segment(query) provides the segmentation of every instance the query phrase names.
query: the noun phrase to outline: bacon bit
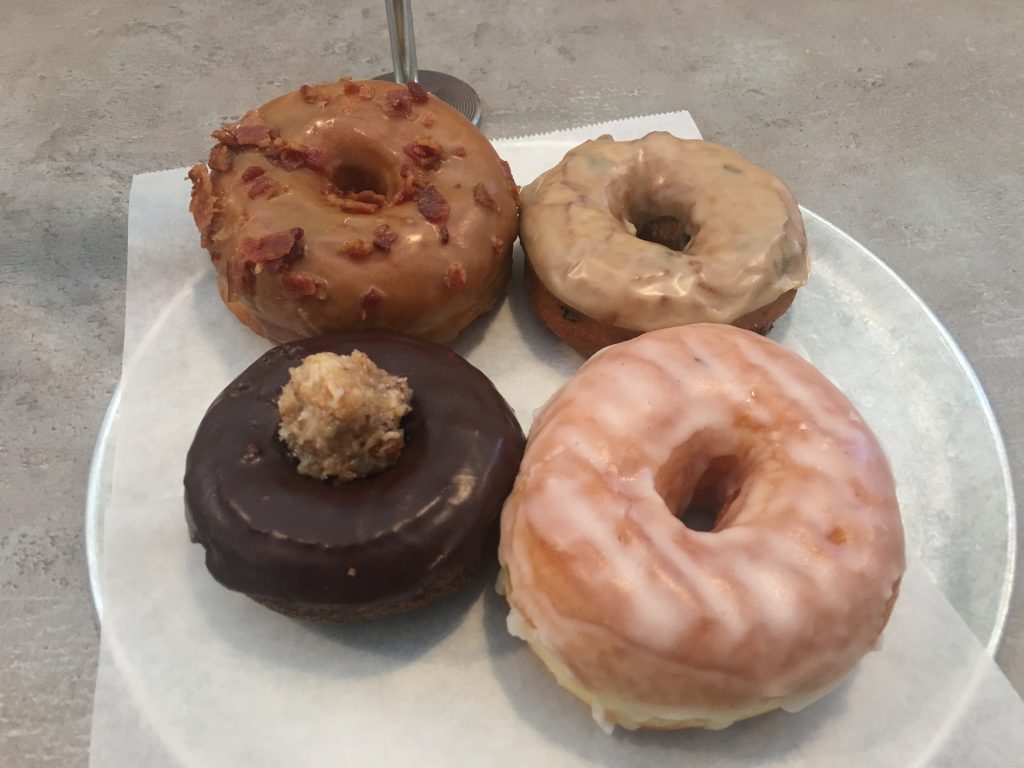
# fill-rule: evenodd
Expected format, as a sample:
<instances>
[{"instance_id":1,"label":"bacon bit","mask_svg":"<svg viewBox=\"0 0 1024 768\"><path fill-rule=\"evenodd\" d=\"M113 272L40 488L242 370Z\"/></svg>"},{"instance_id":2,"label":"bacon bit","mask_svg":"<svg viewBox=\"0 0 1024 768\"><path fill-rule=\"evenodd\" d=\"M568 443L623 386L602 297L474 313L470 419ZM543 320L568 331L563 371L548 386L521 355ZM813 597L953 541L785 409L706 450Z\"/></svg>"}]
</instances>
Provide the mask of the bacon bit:
<instances>
[{"instance_id":1,"label":"bacon bit","mask_svg":"<svg viewBox=\"0 0 1024 768\"><path fill-rule=\"evenodd\" d=\"M217 140L221 144L231 147L237 147L238 145L234 135L232 132L228 131L226 127L222 127L221 129L216 129L211 133L211 137Z\"/></svg>"},{"instance_id":2,"label":"bacon bit","mask_svg":"<svg viewBox=\"0 0 1024 768\"><path fill-rule=\"evenodd\" d=\"M450 207L447 201L434 185L429 185L420 192L417 201L417 207L420 213L424 218L433 223L440 223L446 221L450 214Z\"/></svg>"},{"instance_id":3,"label":"bacon bit","mask_svg":"<svg viewBox=\"0 0 1024 768\"><path fill-rule=\"evenodd\" d=\"M212 183L206 166L200 163L193 166L188 172L188 178L192 183L191 199L189 209L193 216L198 229L202 232L210 225L214 215L215 200Z\"/></svg>"},{"instance_id":4,"label":"bacon bit","mask_svg":"<svg viewBox=\"0 0 1024 768\"><path fill-rule=\"evenodd\" d=\"M326 172L324 162L326 157L322 149L312 149L302 145L282 139L276 139L266 153L269 158L288 171L294 171L304 167L322 174Z\"/></svg>"},{"instance_id":5,"label":"bacon bit","mask_svg":"<svg viewBox=\"0 0 1024 768\"><path fill-rule=\"evenodd\" d=\"M411 116L412 112L412 99L408 91L402 90L392 90L386 93L384 99L384 108L385 114L392 118L407 118Z\"/></svg>"},{"instance_id":6,"label":"bacon bit","mask_svg":"<svg viewBox=\"0 0 1024 768\"><path fill-rule=\"evenodd\" d=\"M265 171L261 166L252 165L244 170L241 176L242 181L247 183L255 179L260 176L264 175Z\"/></svg>"},{"instance_id":7,"label":"bacon bit","mask_svg":"<svg viewBox=\"0 0 1024 768\"><path fill-rule=\"evenodd\" d=\"M453 152L454 155L460 158L463 158L467 155L465 147L459 146Z\"/></svg>"},{"instance_id":8,"label":"bacon bit","mask_svg":"<svg viewBox=\"0 0 1024 768\"><path fill-rule=\"evenodd\" d=\"M484 208L497 212L499 209L498 204L489 190L483 183L479 183L474 186L473 193L473 198L476 203Z\"/></svg>"},{"instance_id":9,"label":"bacon bit","mask_svg":"<svg viewBox=\"0 0 1024 768\"><path fill-rule=\"evenodd\" d=\"M400 169L400 176L403 181L403 189L395 196L396 203L401 203L413 199L416 193L415 180L411 166L407 165L402 165Z\"/></svg>"},{"instance_id":10,"label":"bacon bit","mask_svg":"<svg viewBox=\"0 0 1024 768\"><path fill-rule=\"evenodd\" d=\"M214 263L218 262L222 256L221 252L216 250L211 250L210 253L211 262Z\"/></svg>"},{"instance_id":11,"label":"bacon bit","mask_svg":"<svg viewBox=\"0 0 1024 768\"><path fill-rule=\"evenodd\" d=\"M444 151L441 145L428 135L416 137L413 143L404 146L403 151L421 169L433 170L437 168L444 156Z\"/></svg>"},{"instance_id":12,"label":"bacon bit","mask_svg":"<svg viewBox=\"0 0 1024 768\"><path fill-rule=\"evenodd\" d=\"M281 275L281 283L287 292L296 297L306 297L315 295L318 290L318 284L315 278L306 273L298 272L286 272Z\"/></svg>"},{"instance_id":13,"label":"bacon bit","mask_svg":"<svg viewBox=\"0 0 1024 768\"><path fill-rule=\"evenodd\" d=\"M387 203L387 198L371 190L356 192L343 191L333 184L329 183L324 186L322 193L327 203L348 212L366 214L374 214Z\"/></svg>"},{"instance_id":14,"label":"bacon bit","mask_svg":"<svg viewBox=\"0 0 1024 768\"><path fill-rule=\"evenodd\" d=\"M328 202L342 210L350 213L363 214L373 214L380 210L378 206L369 203L365 203L347 198L337 198L332 196L327 198Z\"/></svg>"},{"instance_id":15,"label":"bacon bit","mask_svg":"<svg viewBox=\"0 0 1024 768\"><path fill-rule=\"evenodd\" d=\"M449 265L444 277L444 283L445 287L453 290L461 288L466 284L466 272L464 268L461 264L456 262Z\"/></svg>"},{"instance_id":16,"label":"bacon bit","mask_svg":"<svg viewBox=\"0 0 1024 768\"><path fill-rule=\"evenodd\" d=\"M201 246L205 248L209 248L213 246L215 237L220 228L223 221L223 213L215 211L212 215L208 225L201 233Z\"/></svg>"},{"instance_id":17,"label":"bacon bit","mask_svg":"<svg viewBox=\"0 0 1024 768\"><path fill-rule=\"evenodd\" d=\"M223 144L229 146L255 146L261 148L269 147L271 142L271 131L257 110L252 110L244 115L241 120L236 123L223 125L221 129L213 132L213 137Z\"/></svg>"},{"instance_id":18,"label":"bacon bit","mask_svg":"<svg viewBox=\"0 0 1024 768\"><path fill-rule=\"evenodd\" d=\"M406 82L406 86L412 101L418 104L425 104L428 100L428 93L424 87L416 81Z\"/></svg>"},{"instance_id":19,"label":"bacon bit","mask_svg":"<svg viewBox=\"0 0 1024 768\"><path fill-rule=\"evenodd\" d=\"M243 238L238 244L238 259L240 263L255 274L260 273L265 268L274 273L286 272L294 262L302 258L304 254L304 230L297 227L290 230L257 238Z\"/></svg>"},{"instance_id":20,"label":"bacon bit","mask_svg":"<svg viewBox=\"0 0 1024 768\"><path fill-rule=\"evenodd\" d=\"M359 83L353 82L352 78L345 76L340 81L343 85L343 92L347 95L357 95L364 100L372 100L374 97L374 90L364 83Z\"/></svg>"},{"instance_id":21,"label":"bacon bit","mask_svg":"<svg viewBox=\"0 0 1024 768\"><path fill-rule=\"evenodd\" d=\"M319 102L325 103L329 101L330 96L326 94L321 86L312 86L304 84L299 89L300 95L305 102L311 104Z\"/></svg>"},{"instance_id":22,"label":"bacon bit","mask_svg":"<svg viewBox=\"0 0 1024 768\"><path fill-rule=\"evenodd\" d=\"M266 195L270 197L276 196L280 191L280 186L274 179L267 175L261 173L254 181L249 184L248 195L251 200Z\"/></svg>"},{"instance_id":23,"label":"bacon bit","mask_svg":"<svg viewBox=\"0 0 1024 768\"><path fill-rule=\"evenodd\" d=\"M224 172L230 171L233 165L233 160L234 156L231 148L222 144L217 144L210 150L208 162L210 168L215 171Z\"/></svg>"},{"instance_id":24,"label":"bacon bit","mask_svg":"<svg viewBox=\"0 0 1024 768\"><path fill-rule=\"evenodd\" d=\"M398 238L397 233L391 232L388 224L382 224L375 229L374 233L373 246L379 250L385 252L390 252L391 248Z\"/></svg>"},{"instance_id":25,"label":"bacon bit","mask_svg":"<svg viewBox=\"0 0 1024 768\"><path fill-rule=\"evenodd\" d=\"M430 112L424 112L421 118L421 124L428 128L432 127L436 121L435 116Z\"/></svg>"},{"instance_id":26,"label":"bacon bit","mask_svg":"<svg viewBox=\"0 0 1024 768\"><path fill-rule=\"evenodd\" d=\"M442 224L439 229L439 239L441 244L445 245L449 242L450 236L448 228L446 224Z\"/></svg>"},{"instance_id":27,"label":"bacon bit","mask_svg":"<svg viewBox=\"0 0 1024 768\"><path fill-rule=\"evenodd\" d=\"M356 260L361 260L369 257L373 251L373 244L360 239L350 241L346 241L341 244L340 249L342 254Z\"/></svg>"},{"instance_id":28,"label":"bacon bit","mask_svg":"<svg viewBox=\"0 0 1024 768\"><path fill-rule=\"evenodd\" d=\"M360 306L362 310L362 320L365 321L370 310L378 306L383 302L385 295L383 292L375 287L370 287L360 299Z\"/></svg>"},{"instance_id":29,"label":"bacon bit","mask_svg":"<svg viewBox=\"0 0 1024 768\"><path fill-rule=\"evenodd\" d=\"M501 162L506 178L509 190L518 206L519 201L519 188L514 179L510 166L506 161L502 160Z\"/></svg>"}]
</instances>

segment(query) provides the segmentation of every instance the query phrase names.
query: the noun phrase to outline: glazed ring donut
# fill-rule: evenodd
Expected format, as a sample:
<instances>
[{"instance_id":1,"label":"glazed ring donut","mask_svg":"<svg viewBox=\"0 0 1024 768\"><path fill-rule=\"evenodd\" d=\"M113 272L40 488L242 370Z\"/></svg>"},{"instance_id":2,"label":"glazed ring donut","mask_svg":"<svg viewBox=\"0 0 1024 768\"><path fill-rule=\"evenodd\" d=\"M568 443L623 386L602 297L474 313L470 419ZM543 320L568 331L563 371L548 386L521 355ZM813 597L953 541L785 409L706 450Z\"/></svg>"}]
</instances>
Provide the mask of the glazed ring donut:
<instances>
[{"instance_id":1,"label":"glazed ring donut","mask_svg":"<svg viewBox=\"0 0 1024 768\"><path fill-rule=\"evenodd\" d=\"M271 349L230 384L208 408L188 453L184 484L186 514L191 537L205 548L208 571L222 584L286 615L323 621L364 620L408 611L448 594L494 556L500 507L511 489L525 441L514 414L488 379L465 360L443 346L391 333L351 332L295 341ZM381 472L342 484L298 473L295 460L278 436L280 417L276 403L291 370L309 355L325 352L346 355L361 350L384 369L407 379L413 391L412 410L404 422L405 444L396 464Z\"/></svg>"},{"instance_id":2,"label":"glazed ring donut","mask_svg":"<svg viewBox=\"0 0 1024 768\"><path fill-rule=\"evenodd\" d=\"M659 131L635 141L617 142L606 136L582 144L522 191L521 241L528 259L527 277L532 307L553 332L585 354L649 330L702 322L726 323L765 333L788 307L810 273L801 211L783 182L730 150L705 141L680 139Z\"/></svg>"},{"instance_id":3,"label":"glazed ring donut","mask_svg":"<svg viewBox=\"0 0 1024 768\"><path fill-rule=\"evenodd\" d=\"M794 353L761 336L725 325L697 324L652 332L598 352L547 404L534 422L516 484L503 510L499 553L512 633L525 639L563 685L590 705L599 722L633 728L721 727L778 707L795 711L827 692L874 646L892 610L905 564L903 534L891 470L874 436L850 403L823 375ZM700 504L715 511L712 528L698 531L684 523Z\"/></svg>"},{"instance_id":4,"label":"glazed ring donut","mask_svg":"<svg viewBox=\"0 0 1024 768\"><path fill-rule=\"evenodd\" d=\"M506 289L518 224L517 190L508 168L483 135L459 113L415 84L346 81L302 88L274 100L213 133L219 143L210 151L209 166L198 164L188 174L194 184L190 209L217 272L220 294L232 312L259 334L281 341L337 330L386 329L445 343L496 302Z\"/></svg>"}]
</instances>

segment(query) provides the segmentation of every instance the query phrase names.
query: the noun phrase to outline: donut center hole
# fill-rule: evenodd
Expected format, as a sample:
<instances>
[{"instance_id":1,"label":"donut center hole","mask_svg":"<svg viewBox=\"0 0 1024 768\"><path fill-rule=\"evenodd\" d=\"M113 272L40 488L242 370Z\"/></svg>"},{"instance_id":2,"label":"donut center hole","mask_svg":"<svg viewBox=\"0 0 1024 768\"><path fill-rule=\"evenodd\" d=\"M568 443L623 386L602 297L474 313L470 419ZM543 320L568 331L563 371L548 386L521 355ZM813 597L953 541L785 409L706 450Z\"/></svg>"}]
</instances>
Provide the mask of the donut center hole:
<instances>
[{"instance_id":1,"label":"donut center hole","mask_svg":"<svg viewBox=\"0 0 1024 768\"><path fill-rule=\"evenodd\" d=\"M686 230L686 223L682 220L673 216L666 215L654 217L638 217L633 221L640 221L636 228L636 236L640 239L662 245L676 251L683 251L691 239Z\"/></svg>"},{"instance_id":2,"label":"donut center hole","mask_svg":"<svg viewBox=\"0 0 1024 768\"><path fill-rule=\"evenodd\" d=\"M675 506L675 515L688 529L704 532L713 532L740 491L737 479L738 459L734 457L719 457L712 460L705 471L698 477L691 493L683 495L679 502Z\"/></svg>"},{"instance_id":3,"label":"donut center hole","mask_svg":"<svg viewBox=\"0 0 1024 768\"><path fill-rule=\"evenodd\" d=\"M379 167L367 165L343 164L335 168L330 175L331 182L343 192L357 193L368 191L387 196L390 192L387 174Z\"/></svg>"}]
</instances>

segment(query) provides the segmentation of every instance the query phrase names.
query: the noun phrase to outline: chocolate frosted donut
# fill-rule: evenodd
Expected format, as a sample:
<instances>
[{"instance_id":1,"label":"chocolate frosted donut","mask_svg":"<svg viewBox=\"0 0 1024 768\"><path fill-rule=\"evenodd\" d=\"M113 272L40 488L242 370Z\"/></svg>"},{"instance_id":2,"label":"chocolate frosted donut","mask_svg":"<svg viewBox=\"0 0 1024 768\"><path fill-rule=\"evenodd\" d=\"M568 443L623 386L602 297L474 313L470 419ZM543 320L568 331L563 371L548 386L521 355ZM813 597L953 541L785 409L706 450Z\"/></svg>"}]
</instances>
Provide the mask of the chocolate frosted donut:
<instances>
[{"instance_id":1,"label":"chocolate frosted donut","mask_svg":"<svg viewBox=\"0 0 1024 768\"><path fill-rule=\"evenodd\" d=\"M186 515L192 539L205 547L208 571L222 584L288 615L323 620L366 619L409 610L450 591L487 559L494 557L499 511L513 484L525 441L516 417L488 379L461 357L439 345L385 332L350 332L286 343L268 351L220 394L204 416L188 454L185 478ZM406 444L397 464L380 473L342 484L297 473L296 462L278 436L279 416L276 401L293 368L309 355L323 351L346 355L358 349L394 375L406 377L414 393L412 411L403 423Z\"/></svg>"}]
</instances>

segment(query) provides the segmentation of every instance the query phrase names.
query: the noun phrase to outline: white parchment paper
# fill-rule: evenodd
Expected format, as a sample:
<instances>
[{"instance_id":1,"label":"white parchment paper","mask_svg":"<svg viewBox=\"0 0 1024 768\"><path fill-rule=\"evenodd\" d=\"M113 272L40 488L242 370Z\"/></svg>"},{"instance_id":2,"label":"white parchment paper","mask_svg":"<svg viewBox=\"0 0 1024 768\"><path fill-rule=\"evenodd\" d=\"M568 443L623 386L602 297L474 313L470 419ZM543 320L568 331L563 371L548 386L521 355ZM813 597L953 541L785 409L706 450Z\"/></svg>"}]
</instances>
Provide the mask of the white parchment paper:
<instances>
[{"instance_id":1,"label":"white parchment paper","mask_svg":"<svg viewBox=\"0 0 1024 768\"><path fill-rule=\"evenodd\" d=\"M221 305L210 268L187 211L188 188L183 169L135 177L130 201L125 359L111 499L105 511L101 584L104 600L102 641L94 710L91 758L92 768L151 767L410 766L801 766L1024 766L1024 704L914 556L881 649L869 655L837 690L799 714L772 713L719 732L601 733L586 708L559 687L526 647L505 630L506 605L493 589L493 569L453 598L410 615L367 625L322 627L285 619L216 584L205 571L201 547L189 544L183 515L181 482L188 445L207 405L228 382L270 345L240 325ZM528 428L534 410L577 368L582 359L533 320L517 274L506 303L463 333L454 347L491 377ZM496 143L522 184L559 160L568 145L607 132L626 140L660 128L686 137L699 135L687 113L675 113ZM890 413L876 410L880 437L893 458L910 540L915 540L916 505L926 503L931 479L922 475L899 437L916 426L897 423L905 405L895 402ZM816 310L815 328L828 323L843 288L827 269L814 278L775 337L804 353L819 348L805 311ZM863 407L871 382L826 366L826 372L854 394L871 422L874 409Z\"/></svg>"}]
</instances>

